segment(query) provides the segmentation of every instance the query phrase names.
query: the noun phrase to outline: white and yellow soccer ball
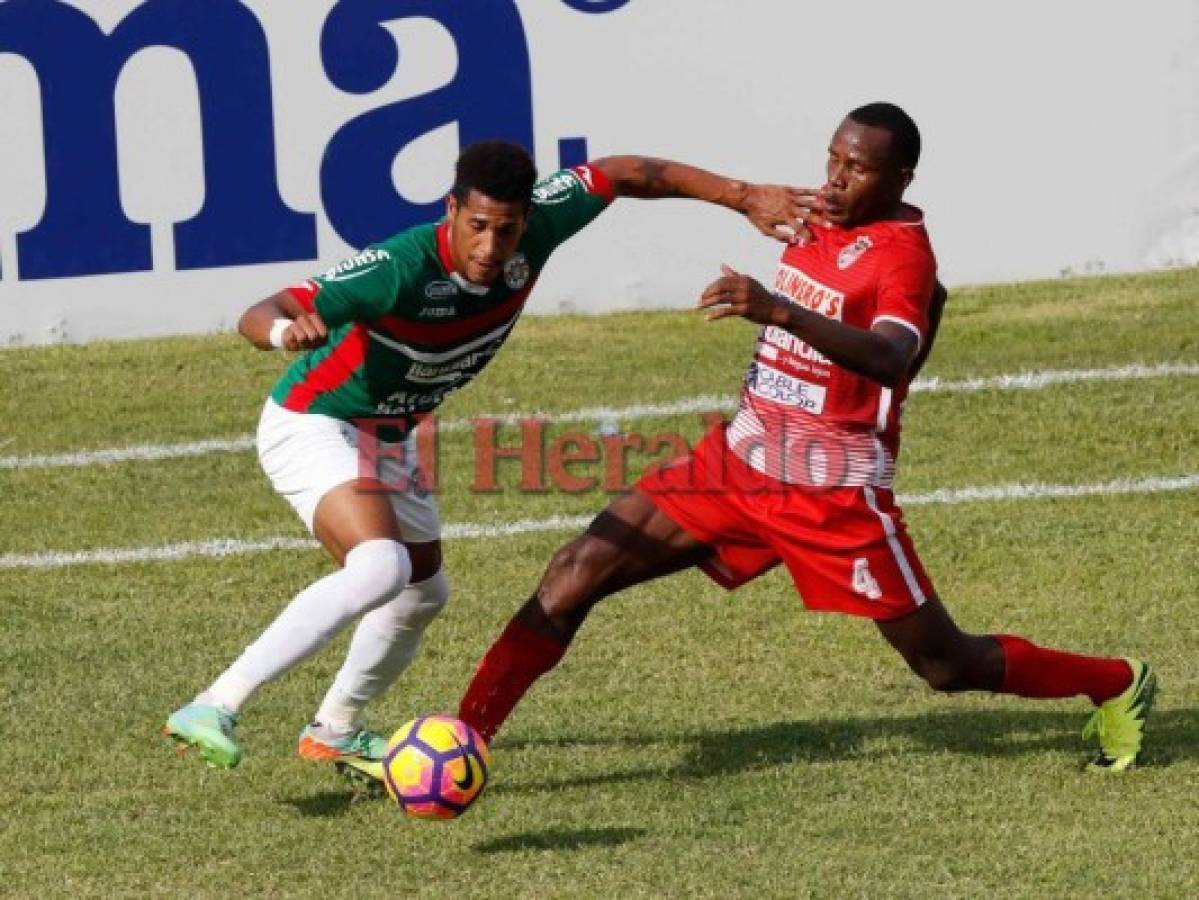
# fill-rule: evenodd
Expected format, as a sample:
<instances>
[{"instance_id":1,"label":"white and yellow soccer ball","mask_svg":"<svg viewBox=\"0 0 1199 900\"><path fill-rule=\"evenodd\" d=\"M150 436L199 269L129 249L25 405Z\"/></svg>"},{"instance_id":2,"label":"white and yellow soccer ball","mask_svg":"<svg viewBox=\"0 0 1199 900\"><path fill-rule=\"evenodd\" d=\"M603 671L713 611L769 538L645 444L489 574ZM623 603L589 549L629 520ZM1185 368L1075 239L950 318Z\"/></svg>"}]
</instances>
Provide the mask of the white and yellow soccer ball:
<instances>
[{"instance_id":1,"label":"white and yellow soccer ball","mask_svg":"<svg viewBox=\"0 0 1199 900\"><path fill-rule=\"evenodd\" d=\"M384 781L388 795L410 816L426 819L452 819L464 813L482 792L489 778L490 756L486 743L471 726L451 716L431 715L415 719L402 726L391 738L383 761Z\"/></svg>"}]
</instances>

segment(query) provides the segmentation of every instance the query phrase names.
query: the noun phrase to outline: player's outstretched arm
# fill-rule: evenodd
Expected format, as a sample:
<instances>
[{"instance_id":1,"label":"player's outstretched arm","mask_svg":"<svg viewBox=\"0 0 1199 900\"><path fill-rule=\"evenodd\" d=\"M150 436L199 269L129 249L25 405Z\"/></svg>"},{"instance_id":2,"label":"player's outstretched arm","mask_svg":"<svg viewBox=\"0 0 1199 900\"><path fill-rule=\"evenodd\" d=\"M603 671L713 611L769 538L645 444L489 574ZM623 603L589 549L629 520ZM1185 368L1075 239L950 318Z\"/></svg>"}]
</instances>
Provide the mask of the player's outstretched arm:
<instances>
[{"instance_id":1,"label":"player's outstretched arm","mask_svg":"<svg viewBox=\"0 0 1199 900\"><path fill-rule=\"evenodd\" d=\"M282 291L252 306L243 313L238 324L238 331L244 338L256 347L263 350L284 349L292 351L312 349L325 344L329 331L318 313L308 313L288 291Z\"/></svg>"},{"instance_id":2,"label":"player's outstretched arm","mask_svg":"<svg viewBox=\"0 0 1199 900\"><path fill-rule=\"evenodd\" d=\"M708 310L709 321L737 315L759 324L778 326L800 338L840 366L891 388L906 377L919 349L919 339L915 333L902 325L889 321L880 321L869 329L849 325L827 317L775 295L754 279L736 272L727 265L722 265L722 275L705 289L697 305Z\"/></svg>"},{"instance_id":3,"label":"player's outstretched arm","mask_svg":"<svg viewBox=\"0 0 1199 900\"><path fill-rule=\"evenodd\" d=\"M617 196L647 199L672 198L690 198L721 205L745 215L760 233L788 243L803 242L810 238L809 226L824 225L824 203L818 189L753 183L729 178L679 162L639 156L612 156L592 162L609 179Z\"/></svg>"}]
</instances>

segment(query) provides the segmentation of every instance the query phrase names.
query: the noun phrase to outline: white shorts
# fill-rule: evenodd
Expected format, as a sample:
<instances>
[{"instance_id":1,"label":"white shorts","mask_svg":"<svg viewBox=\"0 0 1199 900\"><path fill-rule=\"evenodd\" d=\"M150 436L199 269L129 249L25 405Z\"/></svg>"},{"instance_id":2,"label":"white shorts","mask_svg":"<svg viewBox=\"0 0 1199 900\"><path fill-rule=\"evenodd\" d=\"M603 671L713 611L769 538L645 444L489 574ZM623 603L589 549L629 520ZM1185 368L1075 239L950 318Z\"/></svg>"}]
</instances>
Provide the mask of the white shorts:
<instances>
[{"instance_id":1,"label":"white shorts","mask_svg":"<svg viewBox=\"0 0 1199 900\"><path fill-rule=\"evenodd\" d=\"M260 462L275 490L289 502L312 533L317 504L331 489L360 478L359 430L350 423L320 414L298 413L285 409L268 397L259 422L256 443ZM403 540L409 544L440 540L440 519L437 505L432 493L422 489L413 441L399 445L380 442L381 450L376 477L386 484L400 486L389 494ZM388 455L388 448L397 452Z\"/></svg>"}]
</instances>

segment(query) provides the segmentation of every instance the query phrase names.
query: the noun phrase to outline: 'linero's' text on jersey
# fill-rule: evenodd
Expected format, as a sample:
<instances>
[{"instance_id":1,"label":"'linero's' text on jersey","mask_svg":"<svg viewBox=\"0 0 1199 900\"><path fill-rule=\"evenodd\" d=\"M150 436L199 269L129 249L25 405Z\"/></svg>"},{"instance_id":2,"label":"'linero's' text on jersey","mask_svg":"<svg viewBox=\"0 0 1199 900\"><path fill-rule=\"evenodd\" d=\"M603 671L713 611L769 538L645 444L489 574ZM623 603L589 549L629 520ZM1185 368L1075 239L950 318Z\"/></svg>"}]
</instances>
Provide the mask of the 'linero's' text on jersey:
<instances>
[{"instance_id":1,"label":"'linero's' text on jersey","mask_svg":"<svg viewBox=\"0 0 1199 900\"><path fill-rule=\"evenodd\" d=\"M599 215L614 197L605 175L590 164L560 171L535 185L526 233L495 283L487 287L471 283L456 271L450 254L447 222L414 227L374 245L320 275L288 289L305 310L318 313L330 331L327 344L296 359L273 389L271 397L282 406L296 412L322 414L344 420L390 417L406 431L415 416L434 410L451 393L475 378L501 347L519 317L532 288L553 251Z\"/></svg>"}]
</instances>

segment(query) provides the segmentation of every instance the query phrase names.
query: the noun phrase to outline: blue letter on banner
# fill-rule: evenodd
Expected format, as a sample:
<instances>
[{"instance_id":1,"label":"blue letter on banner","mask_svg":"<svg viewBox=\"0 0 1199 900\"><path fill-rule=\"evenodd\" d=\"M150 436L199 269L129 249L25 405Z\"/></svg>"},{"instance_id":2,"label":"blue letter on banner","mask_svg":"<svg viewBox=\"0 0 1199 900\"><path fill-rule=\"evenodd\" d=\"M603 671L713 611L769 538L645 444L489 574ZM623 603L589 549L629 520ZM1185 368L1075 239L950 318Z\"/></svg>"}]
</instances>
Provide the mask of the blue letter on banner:
<instances>
[{"instance_id":1,"label":"blue letter on banner","mask_svg":"<svg viewBox=\"0 0 1199 900\"><path fill-rule=\"evenodd\" d=\"M255 16L237 0L209 0L201 5L185 0L149 0L138 7L107 38L91 18L65 3L42 0L11 0L0 4L0 51L18 54L34 65L41 87L47 193L45 213L36 226L17 237L20 278L31 279L149 270L152 266L149 228L129 221L120 204L114 120L114 91L121 69L134 53L149 46L166 45L186 53L197 75L203 132L206 188L204 206L192 220L175 225L176 264L181 269L316 258L315 216L287 209L277 190L269 72L265 37Z\"/></svg>"},{"instance_id":2,"label":"blue letter on banner","mask_svg":"<svg viewBox=\"0 0 1199 900\"><path fill-rule=\"evenodd\" d=\"M458 67L452 82L427 94L382 106L350 120L333 135L320 168L323 204L332 225L343 239L357 248L440 215L442 202L417 204L398 194L390 172L400 150L418 137L457 120L462 144L501 137L533 150L531 74L526 39L514 0L343 0L332 8L322 31L322 60L331 81L342 90L362 94L378 90L390 80L401 60L394 37L380 23L411 17L431 18L447 29L457 43Z\"/></svg>"}]
</instances>

